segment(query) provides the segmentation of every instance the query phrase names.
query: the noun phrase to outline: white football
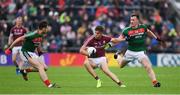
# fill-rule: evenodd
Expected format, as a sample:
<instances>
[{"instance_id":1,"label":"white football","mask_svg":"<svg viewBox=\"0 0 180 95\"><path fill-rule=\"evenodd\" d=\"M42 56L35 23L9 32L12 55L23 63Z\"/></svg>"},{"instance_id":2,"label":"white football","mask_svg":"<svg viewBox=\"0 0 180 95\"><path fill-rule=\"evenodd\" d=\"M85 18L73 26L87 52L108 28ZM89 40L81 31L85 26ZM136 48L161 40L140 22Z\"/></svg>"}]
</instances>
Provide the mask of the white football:
<instances>
[{"instance_id":1,"label":"white football","mask_svg":"<svg viewBox=\"0 0 180 95\"><path fill-rule=\"evenodd\" d=\"M89 55L92 54L93 50L95 54L96 50L94 47L89 47L88 46L87 51Z\"/></svg>"}]
</instances>

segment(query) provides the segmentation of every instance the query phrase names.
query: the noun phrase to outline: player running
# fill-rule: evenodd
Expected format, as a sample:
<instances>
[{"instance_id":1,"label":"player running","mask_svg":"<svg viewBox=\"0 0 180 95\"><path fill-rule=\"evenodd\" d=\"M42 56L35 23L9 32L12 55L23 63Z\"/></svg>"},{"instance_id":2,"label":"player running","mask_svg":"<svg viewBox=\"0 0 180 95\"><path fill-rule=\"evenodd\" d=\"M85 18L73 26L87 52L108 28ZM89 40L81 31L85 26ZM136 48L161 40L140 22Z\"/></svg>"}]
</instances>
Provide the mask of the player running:
<instances>
[{"instance_id":1,"label":"player running","mask_svg":"<svg viewBox=\"0 0 180 95\"><path fill-rule=\"evenodd\" d=\"M95 31L94 35L90 36L84 43L80 49L80 53L87 56L88 57L85 62L84 65L86 69L97 81L97 86L96 86L97 88L101 87L101 83L102 83L100 79L94 70L94 69L98 67L108 76L121 87L125 87L125 85L122 85L122 83L115 74L110 71L107 64L108 62L107 63L107 58L105 56L105 51L104 47L108 42L113 41L111 42L116 41L114 42L118 41L122 41L121 39L119 40L115 38L108 37L104 35L103 36L104 28L102 26L98 26L95 29ZM89 47L93 47L97 50L94 51L90 54L88 53L87 48ZM125 40L124 38L123 40Z\"/></svg>"},{"instance_id":2,"label":"player running","mask_svg":"<svg viewBox=\"0 0 180 95\"><path fill-rule=\"evenodd\" d=\"M23 21L22 22L22 17L17 17L15 21L15 25L10 31L10 33L8 41L8 45L9 47L12 43L14 41L18 38L22 36L27 33L27 32L26 28L22 25ZM20 51L22 47L22 43L24 42L21 41L17 43L12 50L12 60L16 67L16 74L19 74L20 71L18 70L21 68L22 64L21 65L22 61L19 57L19 51Z\"/></svg>"},{"instance_id":3,"label":"player running","mask_svg":"<svg viewBox=\"0 0 180 95\"><path fill-rule=\"evenodd\" d=\"M121 39L126 38L126 40L128 43L128 48L122 60L119 60L117 59L119 62L120 68L122 68L129 62L135 59L136 59L143 65L149 76L152 82L154 87L159 87L161 86L160 82L157 81L155 74L151 66L151 63L148 57L145 52L146 51L146 47L145 42L147 35L156 39L162 43L164 42L150 30L148 29L146 25L142 24L139 24L139 16L135 14L132 14L130 20L130 26L124 29L122 34L119 38ZM117 58L117 54L119 53L116 53L115 56L115 58Z\"/></svg>"},{"instance_id":4,"label":"player running","mask_svg":"<svg viewBox=\"0 0 180 95\"><path fill-rule=\"evenodd\" d=\"M24 62L25 63L29 64L35 68L37 68L41 79L47 87L51 88L56 87L54 88L58 88L60 87L56 84L52 84L48 78L48 77L45 71L45 67L43 65L41 61L39 61L39 56L35 53L35 49L38 49L40 44L42 41L44 34L46 34L48 31L48 23L46 21L42 21L41 23L40 21L40 25L39 23L38 29L33 32L29 32L29 33L25 35L20 37L13 42L8 49L5 50L6 55L11 53L11 49L19 42L24 41L23 46L22 44L22 48L20 52L20 56L21 58ZM40 54L40 51L39 52Z\"/></svg>"}]
</instances>

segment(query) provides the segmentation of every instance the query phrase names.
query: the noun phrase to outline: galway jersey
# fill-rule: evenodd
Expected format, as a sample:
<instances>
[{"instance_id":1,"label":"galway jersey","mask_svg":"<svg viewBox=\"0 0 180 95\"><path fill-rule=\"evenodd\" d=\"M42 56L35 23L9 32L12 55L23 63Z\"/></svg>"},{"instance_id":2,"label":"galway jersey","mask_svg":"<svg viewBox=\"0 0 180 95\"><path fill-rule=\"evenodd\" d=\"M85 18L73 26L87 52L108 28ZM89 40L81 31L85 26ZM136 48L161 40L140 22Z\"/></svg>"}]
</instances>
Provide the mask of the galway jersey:
<instances>
[{"instance_id":1,"label":"galway jersey","mask_svg":"<svg viewBox=\"0 0 180 95\"><path fill-rule=\"evenodd\" d=\"M27 33L27 31L23 26L19 27L14 26L10 31L10 33L11 33L13 37L13 41L14 41L18 38L22 36ZM21 41L22 42L18 42L15 46L22 46L23 42Z\"/></svg>"},{"instance_id":2,"label":"galway jersey","mask_svg":"<svg viewBox=\"0 0 180 95\"><path fill-rule=\"evenodd\" d=\"M89 47L93 47L96 48L96 54L97 56L95 57L101 57L105 56L105 52L104 45L111 41L111 37L104 35L99 39L96 39L94 35L90 36L89 38L87 38L85 42L84 41L85 46Z\"/></svg>"},{"instance_id":3,"label":"galway jersey","mask_svg":"<svg viewBox=\"0 0 180 95\"><path fill-rule=\"evenodd\" d=\"M39 46L42 41L43 34L38 34L36 30L35 32L30 32L25 35L25 41L24 42L21 50L24 51L34 52L37 47Z\"/></svg>"},{"instance_id":4,"label":"galway jersey","mask_svg":"<svg viewBox=\"0 0 180 95\"><path fill-rule=\"evenodd\" d=\"M147 34L147 26L143 24L141 24L136 28L128 27L123 30L123 37L124 35L128 42L128 50L135 51L144 51L146 50L146 46L145 42Z\"/></svg>"}]
</instances>

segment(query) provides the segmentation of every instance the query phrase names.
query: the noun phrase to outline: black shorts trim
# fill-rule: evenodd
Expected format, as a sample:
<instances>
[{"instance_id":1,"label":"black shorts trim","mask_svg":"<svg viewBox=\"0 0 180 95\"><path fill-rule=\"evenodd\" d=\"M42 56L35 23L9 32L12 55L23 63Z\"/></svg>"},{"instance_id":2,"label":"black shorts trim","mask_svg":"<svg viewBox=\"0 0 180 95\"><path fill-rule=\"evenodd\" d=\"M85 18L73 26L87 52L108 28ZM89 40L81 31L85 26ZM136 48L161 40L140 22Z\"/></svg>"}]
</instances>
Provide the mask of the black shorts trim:
<instances>
[{"instance_id":1,"label":"black shorts trim","mask_svg":"<svg viewBox=\"0 0 180 95\"><path fill-rule=\"evenodd\" d=\"M28 52L24 51L22 51L23 54L28 61L29 56L31 58L30 54Z\"/></svg>"}]
</instances>

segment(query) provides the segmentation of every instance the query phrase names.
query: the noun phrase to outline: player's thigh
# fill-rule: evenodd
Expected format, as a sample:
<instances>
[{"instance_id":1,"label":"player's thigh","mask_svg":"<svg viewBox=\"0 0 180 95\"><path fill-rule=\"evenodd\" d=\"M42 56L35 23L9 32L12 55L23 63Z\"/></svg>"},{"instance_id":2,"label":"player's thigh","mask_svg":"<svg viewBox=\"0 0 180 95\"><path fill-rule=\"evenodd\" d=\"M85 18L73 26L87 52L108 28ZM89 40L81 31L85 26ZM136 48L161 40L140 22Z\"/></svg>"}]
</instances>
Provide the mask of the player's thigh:
<instances>
[{"instance_id":1,"label":"player's thigh","mask_svg":"<svg viewBox=\"0 0 180 95\"><path fill-rule=\"evenodd\" d=\"M38 55L35 55L37 54L33 52L21 51L20 53L21 59L25 61L26 62L27 62L32 65L32 66L36 68L39 68L44 65L40 64L40 62L36 59L38 59Z\"/></svg>"},{"instance_id":2,"label":"player's thigh","mask_svg":"<svg viewBox=\"0 0 180 95\"><path fill-rule=\"evenodd\" d=\"M151 63L148 57L146 56L145 56L140 59L140 63L146 68L150 68L151 67Z\"/></svg>"},{"instance_id":3,"label":"player's thigh","mask_svg":"<svg viewBox=\"0 0 180 95\"><path fill-rule=\"evenodd\" d=\"M18 53L13 53L12 56L12 61L16 61Z\"/></svg>"},{"instance_id":4,"label":"player's thigh","mask_svg":"<svg viewBox=\"0 0 180 95\"><path fill-rule=\"evenodd\" d=\"M28 57L28 61L33 67L38 68L44 68L42 64L37 60L34 59L30 57Z\"/></svg>"},{"instance_id":5,"label":"player's thigh","mask_svg":"<svg viewBox=\"0 0 180 95\"><path fill-rule=\"evenodd\" d=\"M94 69L98 67L98 63L97 65L94 60L92 58L88 58L88 62L87 62L93 69L94 67Z\"/></svg>"},{"instance_id":6,"label":"player's thigh","mask_svg":"<svg viewBox=\"0 0 180 95\"><path fill-rule=\"evenodd\" d=\"M107 63L107 58L105 57L100 57L96 58L89 58L89 62L92 66L96 68L101 67L102 63Z\"/></svg>"},{"instance_id":7,"label":"player's thigh","mask_svg":"<svg viewBox=\"0 0 180 95\"><path fill-rule=\"evenodd\" d=\"M37 60L42 64L45 69L48 69L48 66L45 64L44 57L42 54L41 56L39 56Z\"/></svg>"},{"instance_id":8,"label":"player's thigh","mask_svg":"<svg viewBox=\"0 0 180 95\"><path fill-rule=\"evenodd\" d=\"M109 68L107 63L101 63L101 67L100 67L103 72L109 72Z\"/></svg>"},{"instance_id":9,"label":"player's thigh","mask_svg":"<svg viewBox=\"0 0 180 95\"><path fill-rule=\"evenodd\" d=\"M122 59L121 63L120 64L120 68L122 68L127 65L130 61L129 61Z\"/></svg>"},{"instance_id":10,"label":"player's thigh","mask_svg":"<svg viewBox=\"0 0 180 95\"><path fill-rule=\"evenodd\" d=\"M13 60L15 60L20 51L22 47L21 46L17 46L12 49L12 54Z\"/></svg>"}]
</instances>

